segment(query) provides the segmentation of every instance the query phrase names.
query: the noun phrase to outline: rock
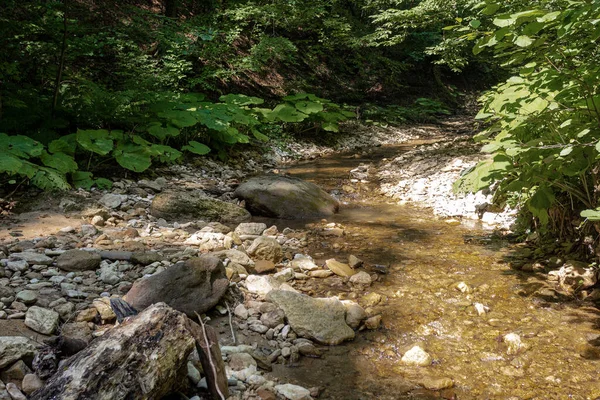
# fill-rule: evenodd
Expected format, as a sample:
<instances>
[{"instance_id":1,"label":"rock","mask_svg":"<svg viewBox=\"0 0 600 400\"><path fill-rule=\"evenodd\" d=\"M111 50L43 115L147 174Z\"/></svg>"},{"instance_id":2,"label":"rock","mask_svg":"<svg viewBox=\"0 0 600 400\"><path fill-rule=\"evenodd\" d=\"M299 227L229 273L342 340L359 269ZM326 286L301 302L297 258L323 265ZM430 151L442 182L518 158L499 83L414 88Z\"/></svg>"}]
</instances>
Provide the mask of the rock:
<instances>
[{"instance_id":1,"label":"rock","mask_svg":"<svg viewBox=\"0 0 600 400\"><path fill-rule=\"evenodd\" d=\"M107 297L103 297L96 299L92 302L93 307L97 310L100 316L103 321L112 321L117 318L110 305L110 299Z\"/></svg>"},{"instance_id":2,"label":"rock","mask_svg":"<svg viewBox=\"0 0 600 400\"><path fill-rule=\"evenodd\" d=\"M25 251L27 252L14 253L10 254L10 260L22 260L26 261L30 265L49 265L53 262L52 258L42 254L31 251Z\"/></svg>"},{"instance_id":3,"label":"rock","mask_svg":"<svg viewBox=\"0 0 600 400\"><path fill-rule=\"evenodd\" d=\"M234 310L234 314L239 318L244 320L248 319L249 315L249 313L247 309L244 305L245 304L240 304L236 306Z\"/></svg>"},{"instance_id":4,"label":"rock","mask_svg":"<svg viewBox=\"0 0 600 400\"><path fill-rule=\"evenodd\" d=\"M63 342L62 351L69 355L75 354L86 347L92 339L92 332L87 322L70 322L62 325L61 330L61 335Z\"/></svg>"},{"instance_id":5,"label":"rock","mask_svg":"<svg viewBox=\"0 0 600 400\"><path fill-rule=\"evenodd\" d=\"M299 269L303 271L312 271L320 268L316 265L311 257L300 254L296 254L294 258L290 263L290 267L294 269Z\"/></svg>"},{"instance_id":6,"label":"rock","mask_svg":"<svg viewBox=\"0 0 600 400\"><path fill-rule=\"evenodd\" d=\"M234 231L238 236L249 235L259 236L267 229L267 225L263 223L243 223L238 225Z\"/></svg>"},{"instance_id":7,"label":"rock","mask_svg":"<svg viewBox=\"0 0 600 400\"><path fill-rule=\"evenodd\" d=\"M375 330L379 328L380 327L382 318L381 315L375 315L365 320L365 327L370 330Z\"/></svg>"},{"instance_id":8,"label":"rock","mask_svg":"<svg viewBox=\"0 0 600 400\"><path fill-rule=\"evenodd\" d=\"M36 306L32 306L27 311L25 318L25 325L37 332L47 335L54 333L58 326L60 315L55 311Z\"/></svg>"},{"instance_id":9,"label":"rock","mask_svg":"<svg viewBox=\"0 0 600 400\"><path fill-rule=\"evenodd\" d=\"M350 267L354 269L357 268L361 267L363 265L363 261L353 255L349 255L348 259L348 263Z\"/></svg>"},{"instance_id":10,"label":"rock","mask_svg":"<svg viewBox=\"0 0 600 400\"><path fill-rule=\"evenodd\" d=\"M234 196L244 200L248 209L255 215L287 219L303 219L329 216L338 211L339 202L316 185L296 178L274 175L266 175L253 178L241 184L234 192Z\"/></svg>"},{"instance_id":11,"label":"rock","mask_svg":"<svg viewBox=\"0 0 600 400\"><path fill-rule=\"evenodd\" d=\"M0 382L0 400L12 400L12 398L6 389L6 385L1 381Z\"/></svg>"},{"instance_id":12,"label":"rock","mask_svg":"<svg viewBox=\"0 0 600 400\"><path fill-rule=\"evenodd\" d=\"M267 295L270 292L279 288L281 284L281 282L271 276L267 275L262 276L256 275L249 275L246 279L245 284L247 289L250 293L257 294L263 296Z\"/></svg>"},{"instance_id":13,"label":"rock","mask_svg":"<svg viewBox=\"0 0 600 400\"><path fill-rule=\"evenodd\" d=\"M15 336L16 337L2 336L0 339L0 368L4 368L18 360L25 358L33 357L36 347L35 343L28 338Z\"/></svg>"},{"instance_id":14,"label":"rock","mask_svg":"<svg viewBox=\"0 0 600 400\"><path fill-rule=\"evenodd\" d=\"M267 260L272 262L277 263L282 260L283 256L281 245L275 239L263 236L260 236L254 240L250 246L247 250L248 254L256 259Z\"/></svg>"},{"instance_id":15,"label":"rock","mask_svg":"<svg viewBox=\"0 0 600 400\"><path fill-rule=\"evenodd\" d=\"M0 378L4 383L12 382L20 386L25 376L26 375L32 372L26 364L21 360L19 360L16 362L7 369L3 370L0 374Z\"/></svg>"},{"instance_id":16,"label":"rock","mask_svg":"<svg viewBox=\"0 0 600 400\"><path fill-rule=\"evenodd\" d=\"M372 283L372 279L371 277L368 273L364 271L361 271L351 276L349 280L351 284L368 286Z\"/></svg>"},{"instance_id":17,"label":"rock","mask_svg":"<svg viewBox=\"0 0 600 400\"><path fill-rule=\"evenodd\" d=\"M236 263L246 268L254 268L255 263L247 254L238 250L233 249L227 250L218 251L211 254L216 257L222 260L228 259L232 262Z\"/></svg>"},{"instance_id":18,"label":"rock","mask_svg":"<svg viewBox=\"0 0 600 400\"><path fill-rule=\"evenodd\" d=\"M307 357L313 357L318 358L322 356L322 351L312 344L310 343L299 343L297 346L299 353Z\"/></svg>"},{"instance_id":19,"label":"rock","mask_svg":"<svg viewBox=\"0 0 600 400\"><path fill-rule=\"evenodd\" d=\"M111 285L117 284L121 279L122 275L117 272L117 265L108 263L109 262L103 261L100 270L100 280L104 283Z\"/></svg>"},{"instance_id":20,"label":"rock","mask_svg":"<svg viewBox=\"0 0 600 400\"><path fill-rule=\"evenodd\" d=\"M65 303L59 304L53 307L54 311L58 312L62 320L65 321L69 319L75 310L75 306L73 303L67 302Z\"/></svg>"},{"instance_id":21,"label":"rock","mask_svg":"<svg viewBox=\"0 0 600 400\"><path fill-rule=\"evenodd\" d=\"M91 220L91 224L95 226L99 226L101 227L105 225L105 220L102 216L98 215L95 215Z\"/></svg>"},{"instance_id":22,"label":"rock","mask_svg":"<svg viewBox=\"0 0 600 400\"><path fill-rule=\"evenodd\" d=\"M72 250L68 250L59 256L56 260L57 267L66 271L81 271L94 270L99 267L101 260L101 255L95 252L74 249Z\"/></svg>"},{"instance_id":23,"label":"rock","mask_svg":"<svg viewBox=\"0 0 600 400\"><path fill-rule=\"evenodd\" d=\"M508 348L507 349L507 354L510 355L514 355L518 353L524 346L519 335L515 333L509 333L503 336L503 341L507 344Z\"/></svg>"},{"instance_id":24,"label":"rock","mask_svg":"<svg viewBox=\"0 0 600 400\"><path fill-rule=\"evenodd\" d=\"M188 361L187 366L187 375L188 377L191 381L194 386L198 384L200 382L201 378L201 374L199 370L197 369L193 363Z\"/></svg>"},{"instance_id":25,"label":"rock","mask_svg":"<svg viewBox=\"0 0 600 400\"><path fill-rule=\"evenodd\" d=\"M327 278L335 274L332 271L328 270L315 270L313 271L309 271L308 274L310 277L321 278Z\"/></svg>"},{"instance_id":26,"label":"rock","mask_svg":"<svg viewBox=\"0 0 600 400\"><path fill-rule=\"evenodd\" d=\"M254 270L257 274L275 271L276 269L275 265L273 261L265 260L257 260L255 263Z\"/></svg>"},{"instance_id":27,"label":"rock","mask_svg":"<svg viewBox=\"0 0 600 400\"><path fill-rule=\"evenodd\" d=\"M27 400L26 396L24 395L14 383L7 383L6 385L6 389L10 395L12 399L13 400Z\"/></svg>"},{"instance_id":28,"label":"rock","mask_svg":"<svg viewBox=\"0 0 600 400\"><path fill-rule=\"evenodd\" d=\"M6 262L6 268L11 271L17 272L21 272L26 271L29 267L29 265L27 261L23 260L18 260L14 261L10 261Z\"/></svg>"},{"instance_id":29,"label":"rock","mask_svg":"<svg viewBox=\"0 0 600 400\"><path fill-rule=\"evenodd\" d=\"M346 300L342 302L346 310L345 321L347 325L354 329L358 329L361 322L367 318L367 315L364 309L359 305L352 301Z\"/></svg>"},{"instance_id":30,"label":"rock","mask_svg":"<svg viewBox=\"0 0 600 400\"><path fill-rule=\"evenodd\" d=\"M83 224L82 223L81 228L82 235L87 236L91 236L95 235L98 231L96 227L92 224Z\"/></svg>"},{"instance_id":31,"label":"rock","mask_svg":"<svg viewBox=\"0 0 600 400\"><path fill-rule=\"evenodd\" d=\"M574 261L568 261L557 271L552 271L548 274L558 276L559 285L565 290L572 292L583 290L595 285L598 279L597 269L584 262Z\"/></svg>"},{"instance_id":32,"label":"rock","mask_svg":"<svg viewBox=\"0 0 600 400\"><path fill-rule=\"evenodd\" d=\"M29 373L23 378L21 387L23 392L27 395L29 395L35 391L43 387L44 385L43 381L35 374Z\"/></svg>"},{"instance_id":33,"label":"rock","mask_svg":"<svg viewBox=\"0 0 600 400\"><path fill-rule=\"evenodd\" d=\"M130 261L135 264L147 265L151 264L155 262L159 262L163 259L159 253L152 251L147 252L133 252L131 256Z\"/></svg>"},{"instance_id":34,"label":"rock","mask_svg":"<svg viewBox=\"0 0 600 400\"><path fill-rule=\"evenodd\" d=\"M400 361L405 364L409 365L424 366L429 366L432 361L432 357L419 346L414 346L404 354Z\"/></svg>"},{"instance_id":35,"label":"rock","mask_svg":"<svg viewBox=\"0 0 600 400\"><path fill-rule=\"evenodd\" d=\"M460 282L456 285L456 289L463 293L469 293L471 292L471 288L464 282Z\"/></svg>"},{"instance_id":36,"label":"rock","mask_svg":"<svg viewBox=\"0 0 600 400\"><path fill-rule=\"evenodd\" d=\"M270 292L267 296L267 300L272 302L282 309L292 329L301 337L313 339L322 344L335 345L354 338L354 331L345 322L345 309L342 303L336 298L312 298L306 295L287 291L276 290Z\"/></svg>"},{"instance_id":37,"label":"rock","mask_svg":"<svg viewBox=\"0 0 600 400\"><path fill-rule=\"evenodd\" d=\"M188 220L197 220L218 221L224 223L239 223L250 219L250 214L244 209L234 204L211 198L206 196L203 192L198 191L193 193L181 192L164 192L156 196L153 200L151 205L150 212L154 217L177 221Z\"/></svg>"},{"instance_id":38,"label":"rock","mask_svg":"<svg viewBox=\"0 0 600 400\"><path fill-rule=\"evenodd\" d=\"M108 193L101 197L98 201L101 205L109 209L115 209L121 206L122 203L127 200L127 196L123 195Z\"/></svg>"},{"instance_id":39,"label":"rock","mask_svg":"<svg viewBox=\"0 0 600 400\"><path fill-rule=\"evenodd\" d=\"M27 305L31 305L36 303L38 299L38 294L36 291L30 290L25 290L18 292L16 295L16 300L21 302Z\"/></svg>"},{"instance_id":40,"label":"rock","mask_svg":"<svg viewBox=\"0 0 600 400\"><path fill-rule=\"evenodd\" d=\"M334 273L339 276L346 277L351 277L357 273L348 265L340 262L334 259L327 259L326 262L326 266Z\"/></svg>"},{"instance_id":41,"label":"rock","mask_svg":"<svg viewBox=\"0 0 600 400\"><path fill-rule=\"evenodd\" d=\"M159 273L136 281L123 299L129 303L139 312L154 303L164 302L177 310L184 312L191 318L195 318L195 313L202 314L216 305L227 289L229 285L222 262L216 257L209 255L204 255L200 257L190 259L183 263L178 263Z\"/></svg>"},{"instance_id":42,"label":"rock","mask_svg":"<svg viewBox=\"0 0 600 400\"><path fill-rule=\"evenodd\" d=\"M443 377L436 377L424 376L419 380L419 384L429 390L436 391L442 390L444 389L451 388L454 384L453 380L449 378Z\"/></svg>"},{"instance_id":43,"label":"rock","mask_svg":"<svg viewBox=\"0 0 600 400\"><path fill-rule=\"evenodd\" d=\"M292 268L286 268L272 276L282 282L287 282L294 279L295 274Z\"/></svg>"},{"instance_id":44,"label":"rock","mask_svg":"<svg viewBox=\"0 0 600 400\"><path fill-rule=\"evenodd\" d=\"M243 352L238 353L231 354L228 364L229 368L235 371L240 371L251 366L257 367L257 364L254 358L250 354Z\"/></svg>"},{"instance_id":45,"label":"rock","mask_svg":"<svg viewBox=\"0 0 600 400\"><path fill-rule=\"evenodd\" d=\"M382 301L382 297L379 293L372 292L363 296L360 300L361 303L364 307L369 308L367 307L372 307L378 304Z\"/></svg>"},{"instance_id":46,"label":"rock","mask_svg":"<svg viewBox=\"0 0 600 400\"><path fill-rule=\"evenodd\" d=\"M300 386L291 384L284 384L282 385L276 385L275 389L278 394L286 399L291 400L311 400L312 398L309 390Z\"/></svg>"},{"instance_id":47,"label":"rock","mask_svg":"<svg viewBox=\"0 0 600 400\"><path fill-rule=\"evenodd\" d=\"M283 310L278 308L274 310L261 315L260 322L264 325L269 328L274 328L281 324L284 324L285 314Z\"/></svg>"}]
</instances>

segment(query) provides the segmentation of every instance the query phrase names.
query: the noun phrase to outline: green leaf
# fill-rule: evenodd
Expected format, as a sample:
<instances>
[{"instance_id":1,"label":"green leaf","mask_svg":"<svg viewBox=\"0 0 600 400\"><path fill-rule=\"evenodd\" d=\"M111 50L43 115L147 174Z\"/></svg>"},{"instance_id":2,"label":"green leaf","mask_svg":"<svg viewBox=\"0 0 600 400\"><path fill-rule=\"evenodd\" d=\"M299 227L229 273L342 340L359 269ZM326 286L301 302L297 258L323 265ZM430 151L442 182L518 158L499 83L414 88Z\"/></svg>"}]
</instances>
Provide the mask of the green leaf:
<instances>
[{"instance_id":1,"label":"green leaf","mask_svg":"<svg viewBox=\"0 0 600 400\"><path fill-rule=\"evenodd\" d=\"M153 144L150 149L153 156L157 156L160 162L171 162L175 161L181 157L182 153L174 148L164 145Z\"/></svg>"},{"instance_id":2,"label":"green leaf","mask_svg":"<svg viewBox=\"0 0 600 400\"><path fill-rule=\"evenodd\" d=\"M95 153L102 155L107 155L113 148L113 140L110 138L108 130L78 130L76 136L77 143L86 150Z\"/></svg>"},{"instance_id":3,"label":"green leaf","mask_svg":"<svg viewBox=\"0 0 600 400\"><path fill-rule=\"evenodd\" d=\"M559 11L556 11L545 14L544 16L537 18L537 21L542 23L549 22L553 21L561 15L561 12Z\"/></svg>"},{"instance_id":4,"label":"green leaf","mask_svg":"<svg viewBox=\"0 0 600 400\"><path fill-rule=\"evenodd\" d=\"M598 209L589 209L581 211L580 216L584 218L586 218L591 221L600 221L600 209L596 208Z\"/></svg>"},{"instance_id":5,"label":"green leaf","mask_svg":"<svg viewBox=\"0 0 600 400\"><path fill-rule=\"evenodd\" d=\"M193 114L193 111L181 110L168 110L157 114L159 117L167 119L171 124L179 128L191 127L199 123Z\"/></svg>"},{"instance_id":6,"label":"green leaf","mask_svg":"<svg viewBox=\"0 0 600 400\"><path fill-rule=\"evenodd\" d=\"M74 155L76 150L77 145L76 136L74 133L69 135L63 136L59 139L53 141L49 143L48 150L51 153L57 153L59 152L71 155Z\"/></svg>"},{"instance_id":7,"label":"green leaf","mask_svg":"<svg viewBox=\"0 0 600 400\"><path fill-rule=\"evenodd\" d=\"M219 100L226 103L235 105L239 106L254 105L259 105L264 103L263 99L256 97L252 97L241 94L230 94L219 97Z\"/></svg>"},{"instance_id":8,"label":"green leaf","mask_svg":"<svg viewBox=\"0 0 600 400\"><path fill-rule=\"evenodd\" d=\"M493 4L489 4L482 10L482 14L487 15L491 15L496 13L500 7L500 4L496 3L491 3Z\"/></svg>"},{"instance_id":9,"label":"green leaf","mask_svg":"<svg viewBox=\"0 0 600 400\"><path fill-rule=\"evenodd\" d=\"M273 116L278 119L284 122L300 122L308 118L308 115L301 112L295 108L291 106L283 104L280 104L273 109Z\"/></svg>"},{"instance_id":10,"label":"green leaf","mask_svg":"<svg viewBox=\"0 0 600 400\"><path fill-rule=\"evenodd\" d=\"M78 170L78 166L73 157L73 156L58 152L52 155L44 151L41 156L41 160L43 164L47 166L55 169L64 174Z\"/></svg>"},{"instance_id":11,"label":"green leaf","mask_svg":"<svg viewBox=\"0 0 600 400\"><path fill-rule=\"evenodd\" d=\"M36 174L35 174L31 180L31 183L43 190L52 190L56 189L63 190L67 190L71 188L66 179L65 175L56 170L52 168L40 167Z\"/></svg>"},{"instance_id":12,"label":"green leaf","mask_svg":"<svg viewBox=\"0 0 600 400\"><path fill-rule=\"evenodd\" d=\"M211 150L209 147L203 144L196 141L190 141L187 145L182 147L182 150L186 150L193 153L200 155L204 155L209 153Z\"/></svg>"},{"instance_id":13,"label":"green leaf","mask_svg":"<svg viewBox=\"0 0 600 400\"><path fill-rule=\"evenodd\" d=\"M105 178L96 178L94 182L96 186L100 189L111 189L113 185L113 182Z\"/></svg>"},{"instance_id":14,"label":"green leaf","mask_svg":"<svg viewBox=\"0 0 600 400\"><path fill-rule=\"evenodd\" d=\"M322 124L322 129L326 131L337 132L339 131L339 126L337 123L333 122L326 122Z\"/></svg>"},{"instance_id":15,"label":"green leaf","mask_svg":"<svg viewBox=\"0 0 600 400\"><path fill-rule=\"evenodd\" d=\"M268 136L267 136L263 134L259 131L256 129L254 128L251 130L255 138L261 141L266 142L269 140Z\"/></svg>"},{"instance_id":16,"label":"green leaf","mask_svg":"<svg viewBox=\"0 0 600 400\"><path fill-rule=\"evenodd\" d=\"M521 35L516 38L514 43L518 46L521 47L526 47L530 46L533 42L533 38L532 40L529 36L523 35Z\"/></svg>"},{"instance_id":17,"label":"green leaf","mask_svg":"<svg viewBox=\"0 0 600 400\"><path fill-rule=\"evenodd\" d=\"M7 153L2 153L0 156L0 173L16 174L19 173L23 164L23 161L17 157L11 154Z\"/></svg>"},{"instance_id":18,"label":"green leaf","mask_svg":"<svg viewBox=\"0 0 600 400\"><path fill-rule=\"evenodd\" d=\"M135 172L142 172L151 166L151 157L147 148L139 145L128 143L130 144L120 144L113 153L113 155L118 163L125 168Z\"/></svg>"},{"instance_id":19,"label":"green leaf","mask_svg":"<svg viewBox=\"0 0 600 400\"><path fill-rule=\"evenodd\" d=\"M27 159L31 157L36 157L40 156L44 148L42 144L26 136L18 135L10 136L0 132L0 153L9 153L17 157Z\"/></svg>"},{"instance_id":20,"label":"green leaf","mask_svg":"<svg viewBox=\"0 0 600 400\"><path fill-rule=\"evenodd\" d=\"M296 109L297 109L303 113L308 114L312 114L321 112L324 109L322 104L320 103L308 101L300 101L295 103L295 105Z\"/></svg>"},{"instance_id":21,"label":"green leaf","mask_svg":"<svg viewBox=\"0 0 600 400\"><path fill-rule=\"evenodd\" d=\"M161 140L163 140L169 137L175 137L180 134L180 130L171 124L167 124L164 128L161 122L154 122L147 127L147 132L151 135Z\"/></svg>"},{"instance_id":22,"label":"green leaf","mask_svg":"<svg viewBox=\"0 0 600 400\"><path fill-rule=\"evenodd\" d=\"M472 28L476 29L481 25L481 21L474 19L476 20L471 20L469 24Z\"/></svg>"}]
</instances>

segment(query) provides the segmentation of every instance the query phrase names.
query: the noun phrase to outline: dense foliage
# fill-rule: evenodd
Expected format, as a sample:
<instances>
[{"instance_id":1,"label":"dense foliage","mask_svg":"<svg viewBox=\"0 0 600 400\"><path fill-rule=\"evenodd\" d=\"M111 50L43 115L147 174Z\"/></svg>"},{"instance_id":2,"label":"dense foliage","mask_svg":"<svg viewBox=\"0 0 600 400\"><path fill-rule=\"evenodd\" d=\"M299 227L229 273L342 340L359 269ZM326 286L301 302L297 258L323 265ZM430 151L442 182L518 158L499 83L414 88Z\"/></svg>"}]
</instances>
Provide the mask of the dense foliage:
<instances>
[{"instance_id":1,"label":"dense foliage","mask_svg":"<svg viewBox=\"0 0 600 400\"><path fill-rule=\"evenodd\" d=\"M555 1L518 7L490 2L478 6L480 19L469 22L469 34L478 36L473 52L480 53L490 49L498 60L516 73L507 80L496 86L481 98L483 107L476 118L488 122L488 128L477 137L485 143L483 150L492 154L491 158L483 162L456 184L460 187L475 190L495 184L497 201L522 205L536 218L532 221L542 228L552 226L554 232L569 233L578 214L592 221L600 221L600 78L600 54L597 49L600 36L600 3L595 1Z\"/></svg>"}]
</instances>

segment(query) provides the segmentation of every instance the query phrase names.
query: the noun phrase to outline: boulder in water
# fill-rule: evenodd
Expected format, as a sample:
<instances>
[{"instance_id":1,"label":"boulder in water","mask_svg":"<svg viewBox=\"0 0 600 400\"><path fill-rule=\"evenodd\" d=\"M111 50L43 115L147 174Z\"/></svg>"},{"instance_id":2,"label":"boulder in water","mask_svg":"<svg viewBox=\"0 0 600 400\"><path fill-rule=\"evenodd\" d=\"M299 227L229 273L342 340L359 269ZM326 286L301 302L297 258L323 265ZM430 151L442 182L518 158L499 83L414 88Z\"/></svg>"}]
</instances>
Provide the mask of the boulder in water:
<instances>
[{"instance_id":1,"label":"boulder in water","mask_svg":"<svg viewBox=\"0 0 600 400\"><path fill-rule=\"evenodd\" d=\"M330 216L337 212L339 207L339 202L326 192L314 184L297 178L274 175L267 175L252 178L240 185L234 192L234 196L244 200L249 211L254 215L287 219L298 219L317 218Z\"/></svg>"}]
</instances>

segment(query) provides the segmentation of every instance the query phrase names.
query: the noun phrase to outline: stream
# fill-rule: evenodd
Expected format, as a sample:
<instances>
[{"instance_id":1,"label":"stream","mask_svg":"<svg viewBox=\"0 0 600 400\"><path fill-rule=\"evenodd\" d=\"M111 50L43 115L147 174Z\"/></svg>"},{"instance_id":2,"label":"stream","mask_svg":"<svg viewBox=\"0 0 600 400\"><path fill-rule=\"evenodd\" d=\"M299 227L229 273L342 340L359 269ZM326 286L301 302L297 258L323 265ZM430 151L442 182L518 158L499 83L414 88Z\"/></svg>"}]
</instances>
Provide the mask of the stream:
<instances>
[{"instance_id":1,"label":"stream","mask_svg":"<svg viewBox=\"0 0 600 400\"><path fill-rule=\"evenodd\" d=\"M354 341L329 348L322 359L302 358L296 366L274 365L273 376L307 387L318 386L323 389L320 399L594 399L600 397L600 314L593 304L572 299L556 299L545 274L527 273L511 269L507 259L515 255L515 248L502 239L474 224L467 226L434 217L429 211L393 203L379 194L375 183L350 183L349 171L361 164L374 164L411 147L405 146L375 148L366 155L340 154L288 167L282 172L314 182L330 192L340 194L345 186L340 213L326 221L314 221L309 227L333 223L344 229L344 236L315 238L309 252L319 264L332 257L344 262L351 253L365 261L364 269L379 278L364 292L353 292L336 277L304 283L317 295L354 299L363 304L368 299L371 313L382 315L382 326L379 330L359 332ZM403 354L414 345L419 345L433 357L432 365L425 367L406 366L400 361ZM510 346L505 339L506 334L517 334L522 344ZM437 390L427 390L422 386L447 386L450 378L454 386ZM280 226L292 226L290 222L267 220ZM354 193L347 193L349 184Z\"/></svg>"}]
</instances>

